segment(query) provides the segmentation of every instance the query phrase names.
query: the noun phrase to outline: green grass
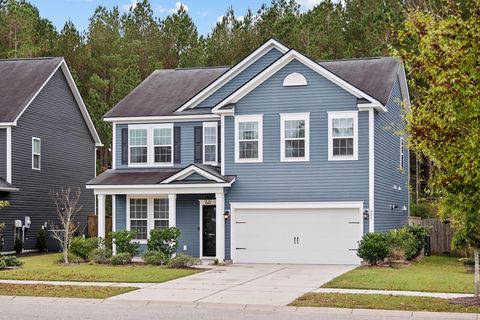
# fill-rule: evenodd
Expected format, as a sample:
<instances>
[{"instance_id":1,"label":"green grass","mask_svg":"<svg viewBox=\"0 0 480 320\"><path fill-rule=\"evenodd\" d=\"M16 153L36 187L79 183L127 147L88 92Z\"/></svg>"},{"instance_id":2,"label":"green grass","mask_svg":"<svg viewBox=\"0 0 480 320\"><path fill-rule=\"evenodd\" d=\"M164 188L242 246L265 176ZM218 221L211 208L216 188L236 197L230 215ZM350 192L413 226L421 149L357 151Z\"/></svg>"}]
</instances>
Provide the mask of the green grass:
<instances>
[{"instance_id":1,"label":"green grass","mask_svg":"<svg viewBox=\"0 0 480 320\"><path fill-rule=\"evenodd\" d=\"M0 271L0 279L19 280L35 280L58 281L75 281L98 282L126 282L130 283L134 282L143 283L147 282L158 283L167 281L194 274L201 271L197 269L170 269L153 266L138 265L130 266L119 266L88 264L66 265L58 264L57 261L60 256L59 254L48 254L20 258L25 263L22 269L4 270Z\"/></svg>"},{"instance_id":2,"label":"green grass","mask_svg":"<svg viewBox=\"0 0 480 320\"><path fill-rule=\"evenodd\" d=\"M466 273L463 264L453 257L435 256L430 256L419 262L414 262L411 267L400 269L395 269L380 267L360 267L342 275L323 285L323 287L332 288L367 289L394 290L411 291L434 292L467 293L473 293L474 289L473 283L474 279L473 274Z\"/></svg>"},{"instance_id":3,"label":"green grass","mask_svg":"<svg viewBox=\"0 0 480 320\"><path fill-rule=\"evenodd\" d=\"M52 285L46 285L42 284L38 285L22 284L0 284L0 295L15 296L25 296L48 297L82 298L88 298L103 299L131 291L137 289L132 287L111 287L89 286Z\"/></svg>"},{"instance_id":4,"label":"green grass","mask_svg":"<svg viewBox=\"0 0 480 320\"><path fill-rule=\"evenodd\" d=\"M424 297L402 296L398 296L371 294L353 294L307 293L290 304L291 306L308 307L326 307L343 308L366 309L400 310L409 311L451 312L480 313L480 307L476 306L465 307L465 306L449 304L446 299Z\"/></svg>"}]
</instances>

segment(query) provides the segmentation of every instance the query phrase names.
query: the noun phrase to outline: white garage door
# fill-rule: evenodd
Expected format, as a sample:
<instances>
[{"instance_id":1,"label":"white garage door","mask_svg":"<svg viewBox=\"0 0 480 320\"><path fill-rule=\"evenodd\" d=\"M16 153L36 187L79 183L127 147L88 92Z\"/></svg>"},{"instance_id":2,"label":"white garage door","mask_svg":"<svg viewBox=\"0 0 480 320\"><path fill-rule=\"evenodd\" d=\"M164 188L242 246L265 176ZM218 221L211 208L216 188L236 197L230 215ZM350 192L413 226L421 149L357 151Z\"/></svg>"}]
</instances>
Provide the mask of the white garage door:
<instances>
[{"instance_id":1,"label":"white garage door","mask_svg":"<svg viewBox=\"0 0 480 320\"><path fill-rule=\"evenodd\" d=\"M311 264L360 264L360 259L355 255L362 232L362 219L358 208L352 209L263 209L235 209L235 219L232 234L233 238L234 262L239 263L288 263Z\"/></svg>"}]
</instances>

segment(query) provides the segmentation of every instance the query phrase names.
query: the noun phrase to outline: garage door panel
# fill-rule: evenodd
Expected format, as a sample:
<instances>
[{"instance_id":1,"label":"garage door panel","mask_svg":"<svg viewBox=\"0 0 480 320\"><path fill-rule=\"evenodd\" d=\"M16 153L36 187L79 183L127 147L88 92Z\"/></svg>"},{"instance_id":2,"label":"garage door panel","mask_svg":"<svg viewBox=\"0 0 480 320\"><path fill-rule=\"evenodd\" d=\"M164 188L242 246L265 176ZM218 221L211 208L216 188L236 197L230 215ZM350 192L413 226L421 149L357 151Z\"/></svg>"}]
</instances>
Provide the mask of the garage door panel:
<instances>
[{"instance_id":1,"label":"garage door panel","mask_svg":"<svg viewBox=\"0 0 480 320\"><path fill-rule=\"evenodd\" d=\"M359 259L356 255L356 250L361 234L362 226L358 209L240 209L236 209L236 215L234 247L235 253L235 262L244 263L307 263L320 264L324 263L333 264L359 264Z\"/></svg>"}]
</instances>

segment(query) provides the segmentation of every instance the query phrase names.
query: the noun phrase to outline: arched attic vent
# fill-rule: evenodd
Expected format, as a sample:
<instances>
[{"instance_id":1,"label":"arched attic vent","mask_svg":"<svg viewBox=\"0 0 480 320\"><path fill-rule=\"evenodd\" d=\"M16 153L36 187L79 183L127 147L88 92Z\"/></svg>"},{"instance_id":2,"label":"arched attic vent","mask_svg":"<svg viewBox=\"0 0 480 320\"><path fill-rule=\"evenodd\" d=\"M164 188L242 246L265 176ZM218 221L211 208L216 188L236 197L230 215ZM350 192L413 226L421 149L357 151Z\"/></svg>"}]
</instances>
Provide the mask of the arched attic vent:
<instances>
[{"instance_id":1,"label":"arched attic vent","mask_svg":"<svg viewBox=\"0 0 480 320\"><path fill-rule=\"evenodd\" d=\"M305 86L307 85L307 81L305 77L301 74L296 72L294 72L285 77L285 78L283 82L283 86Z\"/></svg>"}]
</instances>

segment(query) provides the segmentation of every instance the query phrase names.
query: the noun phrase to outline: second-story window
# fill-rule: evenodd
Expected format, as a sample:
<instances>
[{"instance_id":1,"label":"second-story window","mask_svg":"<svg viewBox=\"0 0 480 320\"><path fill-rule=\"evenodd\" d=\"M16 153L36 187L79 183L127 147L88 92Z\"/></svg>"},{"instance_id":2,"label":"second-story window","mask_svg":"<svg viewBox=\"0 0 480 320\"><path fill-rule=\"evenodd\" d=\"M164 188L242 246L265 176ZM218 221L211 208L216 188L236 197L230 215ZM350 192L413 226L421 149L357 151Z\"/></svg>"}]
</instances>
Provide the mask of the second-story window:
<instances>
[{"instance_id":1,"label":"second-story window","mask_svg":"<svg viewBox=\"0 0 480 320\"><path fill-rule=\"evenodd\" d=\"M140 125L129 125L129 159L129 165L134 166L149 166L172 165L173 163L173 157L174 151L173 140L173 124Z\"/></svg>"},{"instance_id":2,"label":"second-story window","mask_svg":"<svg viewBox=\"0 0 480 320\"><path fill-rule=\"evenodd\" d=\"M280 114L281 130L281 161L309 161L309 113L293 113L291 114Z\"/></svg>"},{"instance_id":3,"label":"second-story window","mask_svg":"<svg viewBox=\"0 0 480 320\"><path fill-rule=\"evenodd\" d=\"M40 170L41 168L41 140L38 138L32 138L32 169L36 170Z\"/></svg>"},{"instance_id":4,"label":"second-story window","mask_svg":"<svg viewBox=\"0 0 480 320\"><path fill-rule=\"evenodd\" d=\"M145 128L137 129L130 129L129 135L130 161L132 163L147 163L148 159L148 146L147 129Z\"/></svg>"},{"instance_id":5,"label":"second-story window","mask_svg":"<svg viewBox=\"0 0 480 320\"><path fill-rule=\"evenodd\" d=\"M204 122L203 125L203 163L217 165L217 149L218 151L217 143L218 139L217 138L218 129L217 128L217 122Z\"/></svg>"},{"instance_id":6,"label":"second-story window","mask_svg":"<svg viewBox=\"0 0 480 320\"><path fill-rule=\"evenodd\" d=\"M358 112L329 112L328 117L328 160L358 160Z\"/></svg>"},{"instance_id":7,"label":"second-story window","mask_svg":"<svg viewBox=\"0 0 480 320\"><path fill-rule=\"evenodd\" d=\"M235 148L236 162L262 162L263 158L263 119L262 115L250 115L246 116L235 116L235 139L236 144Z\"/></svg>"}]
</instances>

